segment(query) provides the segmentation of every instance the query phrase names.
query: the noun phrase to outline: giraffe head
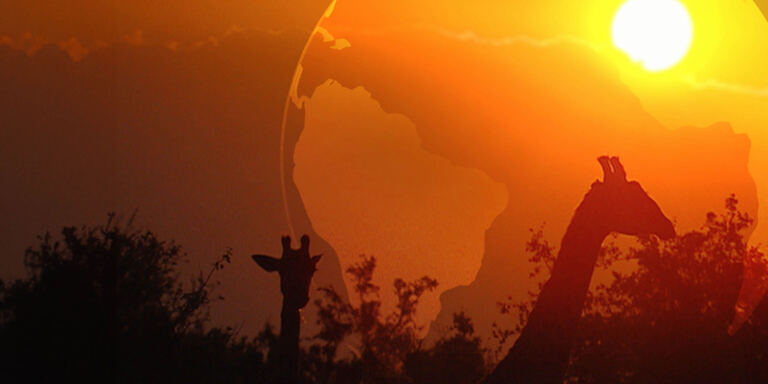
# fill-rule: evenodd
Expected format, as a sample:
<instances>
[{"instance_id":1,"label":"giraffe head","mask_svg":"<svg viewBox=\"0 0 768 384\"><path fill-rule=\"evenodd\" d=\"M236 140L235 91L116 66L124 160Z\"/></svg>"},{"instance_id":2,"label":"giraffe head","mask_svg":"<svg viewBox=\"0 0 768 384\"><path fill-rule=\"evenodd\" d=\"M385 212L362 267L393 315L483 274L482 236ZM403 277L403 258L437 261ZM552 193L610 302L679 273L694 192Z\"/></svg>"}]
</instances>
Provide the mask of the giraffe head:
<instances>
[{"instance_id":1,"label":"giraffe head","mask_svg":"<svg viewBox=\"0 0 768 384\"><path fill-rule=\"evenodd\" d=\"M601 156L598 160L603 169L604 175L604 180L595 182L585 197L581 207L586 211L600 230L606 233L614 232L634 236L655 235L663 239L668 239L675 236L674 226L661 210L658 205L646 192L637 181L627 181L625 170L617 157Z\"/></svg>"},{"instance_id":2,"label":"giraffe head","mask_svg":"<svg viewBox=\"0 0 768 384\"><path fill-rule=\"evenodd\" d=\"M301 243L300 248L294 250L291 246L291 238L288 236L282 236L282 257L278 259L270 256L262 255L253 255L252 258L260 267L269 272L278 271L280 278L281 291L285 301L290 305L296 308L303 308L309 302L309 291L311 280L316 270L316 266L322 255L318 255L310 257L309 252L309 237L305 234L301 239Z\"/></svg>"}]
</instances>

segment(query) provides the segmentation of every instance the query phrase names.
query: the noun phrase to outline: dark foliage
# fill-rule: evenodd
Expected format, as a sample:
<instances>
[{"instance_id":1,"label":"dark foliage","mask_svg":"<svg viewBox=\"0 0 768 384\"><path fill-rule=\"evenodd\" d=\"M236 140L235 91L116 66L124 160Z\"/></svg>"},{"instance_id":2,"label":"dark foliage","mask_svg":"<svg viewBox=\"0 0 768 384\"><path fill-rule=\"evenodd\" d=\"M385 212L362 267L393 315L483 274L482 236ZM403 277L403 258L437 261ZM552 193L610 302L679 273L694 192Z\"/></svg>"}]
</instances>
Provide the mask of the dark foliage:
<instances>
[{"instance_id":1,"label":"dark foliage","mask_svg":"<svg viewBox=\"0 0 768 384\"><path fill-rule=\"evenodd\" d=\"M134 231L111 216L107 224L94 228L64 228L59 239L47 234L24 256L29 275L22 279L0 284L0 366L3 382L234 383L280 383L276 360L278 336L269 325L254 339L238 337L234 329L209 325L209 303L214 300L215 274L230 261L229 250L210 269L183 285L178 268L185 258L179 246L161 241L150 231ZM723 214L708 214L703 227L667 241L647 236L628 248L611 241L603 247L596 268L613 272L610 281L597 285L589 292L565 381L576 383L733 383L768 382L768 301L759 306L751 320L732 337L726 333L733 317L744 257L754 265L766 266L759 249L747 246L743 236L753 219L738 210L736 197L729 197ZM392 284L397 301L392 313L383 313L378 286L372 283L376 265L374 257L365 257L347 270L354 284L355 303L348 302L331 287L322 287L315 293L321 331L300 350L298 381L319 384L477 383L488 371L489 361L497 359L503 348L488 352L475 334L472 321L462 313L455 314L453 325L433 346L427 346L418 338L422 327L414 321L420 297L438 286L429 276L409 282L398 279ZM537 267L530 277L544 283L555 259L555 250L545 239L542 230L536 230L526 247ZM521 303L501 303L501 310L519 320L515 329L494 328L494 334L502 346L520 332L537 298L533 292L529 300Z\"/></svg>"},{"instance_id":2,"label":"dark foliage","mask_svg":"<svg viewBox=\"0 0 768 384\"><path fill-rule=\"evenodd\" d=\"M467 383L476 382L485 372L484 353L479 338L475 337L472 322L462 314L456 314L451 331L431 348L425 348L417 336L422 327L415 323L414 317L420 297L425 293L437 288L437 282L429 277L423 277L412 282L406 282L400 279L395 280L393 286L397 301L394 311L386 315L382 314L378 293L380 288L372 282L376 259L363 256L361 261L346 270L352 279L359 304L354 305L344 301L332 287L321 287L322 297L316 300L319 312L321 329L316 338L319 343L311 349L318 357L318 383Z\"/></svg>"},{"instance_id":3,"label":"dark foliage","mask_svg":"<svg viewBox=\"0 0 768 384\"><path fill-rule=\"evenodd\" d=\"M405 371L414 383L422 384L434 383L457 384L467 384L479 382L485 373L484 351L481 345L481 340L474 335L474 327L471 320L463 312L454 314L453 323L450 334L440 340L429 350L418 350L410 354L405 361Z\"/></svg>"},{"instance_id":4,"label":"dark foliage","mask_svg":"<svg viewBox=\"0 0 768 384\"><path fill-rule=\"evenodd\" d=\"M124 228L111 214L107 224L96 228L63 228L60 239L47 234L41 237L39 246L28 250L24 258L28 273L27 278L0 285L0 359L4 382L123 382L127 383L180 382L245 382L247 378L259 376L265 362L265 351L273 341L275 335L268 329L255 340L238 339L231 328L205 328L214 284L211 276L230 261L229 251L213 264L209 273L202 273L185 286L179 281L178 264L184 260L179 246L161 241L153 233L130 230L130 222Z\"/></svg>"},{"instance_id":5,"label":"dark foliage","mask_svg":"<svg viewBox=\"0 0 768 384\"><path fill-rule=\"evenodd\" d=\"M209 303L214 299L215 273L229 263L231 255L228 250L209 269L183 285L178 268L186 258L178 244L162 242L152 232L132 230L111 215L106 225L90 228L64 227L59 238L47 234L40 237L40 244L25 253L27 277L7 283L0 281L0 378L8 383L87 382L144 383L279 383L278 335L269 325L253 339L238 337L232 328L209 325ZM474 382L484 371L483 351L469 319L459 314L450 333L431 350L422 348L414 318L420 297L437 286L437 282L427 276L410 283L397 279L393 284L398 301L394 312L384 316L378 296L379 287L372 283L375 259L365 258L347 271L355 281L359 305L348 304L332 287L320 288L321 298L316 301L320 311L321 330L308 347L301 350L298 383L426 383L435 375L443 375L445 384ZM337 353L343 344L345 352Z\"/></svg>"},{"instance_id":6,"label":"dark foliage","mask_svg":"<svg viewBox=\"0 0 768 384\"><path fill-rule=\"evenodd\" d=\"M762 305L751 321L732 338L727 332L734 315L734 308L741 280L743 259L748 258L754 263L764 263L763 256L756 247L747 247L743 234L752 224L752 218L737 209L737 199L733 195L726 200L724 214L709 213L702 228L662 242L655 237L641 238L636 245L625 249L611 242L603 248L596 268L613 271L610 283L597 285L588 296L580 323L577 344L572 352L567 382L587 383L728 383L767 382L768 367L765 363L768 352L768 310ZM554 250L543 238L541 231L536 231L528 245L528 250L534 254L531 260L543 266L551 266L555 256ZM502 303L502 312L518 314L520 320L517 329L506 331L512 335L523 326L535 301L534 293L530 301L514 304ZM532 277L541 278L549 268L536 269ZM625 272L618 271L617 265L623 265Z\"/></svg>"}]
</instances>

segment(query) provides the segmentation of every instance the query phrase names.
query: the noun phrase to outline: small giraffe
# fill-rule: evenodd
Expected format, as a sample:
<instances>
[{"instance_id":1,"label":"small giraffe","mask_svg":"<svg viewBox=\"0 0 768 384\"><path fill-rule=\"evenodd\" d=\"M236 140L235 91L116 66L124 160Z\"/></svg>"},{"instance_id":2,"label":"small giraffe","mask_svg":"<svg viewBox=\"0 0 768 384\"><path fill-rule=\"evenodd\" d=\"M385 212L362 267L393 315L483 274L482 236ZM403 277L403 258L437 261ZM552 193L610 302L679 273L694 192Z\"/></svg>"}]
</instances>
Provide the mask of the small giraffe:
<instances>
[{"instance_id":1,"label":"small giraffe","mask_svg":"<svg viewBox=\"0 0 768 384\"><path fill-rule=\"evenodd\" d=\"M291 238L287 236L282 236L282 257L278 259L270 256L262 255L252 255L253 259L260 267L269 272L278 271L280 278L280 285L283 298L281 316L281 324L277 355L279 360L281 380L284 383L292 383L296 381L298 373L299 338L300 332L300 309L306 306L309 300L309 291L311 280L316 270L316 266L322 255L309 256L309 237L305 234L301 239L300 249L292 249L291 244Z\"/></svg>"},{"instance_id":2,"label":"small giraffe","mask_svg":"<svg viewBox=\"0 0 768 384\"><path fill-rule=\"evenodd\" d=\"M564 236L549 280L543 287L527 323L513 347L495 369L482 383L487 384L534 383L551 384L562 383L578 323L598 255L603 241L612 232L635 236L654 234L664 239L675 237L674 226L654 201L636 181L627 182L624 169L618 158L604 156L597 159L603 168L604 182L595 181L576 210Z\"/></svg>"}]
</instances>

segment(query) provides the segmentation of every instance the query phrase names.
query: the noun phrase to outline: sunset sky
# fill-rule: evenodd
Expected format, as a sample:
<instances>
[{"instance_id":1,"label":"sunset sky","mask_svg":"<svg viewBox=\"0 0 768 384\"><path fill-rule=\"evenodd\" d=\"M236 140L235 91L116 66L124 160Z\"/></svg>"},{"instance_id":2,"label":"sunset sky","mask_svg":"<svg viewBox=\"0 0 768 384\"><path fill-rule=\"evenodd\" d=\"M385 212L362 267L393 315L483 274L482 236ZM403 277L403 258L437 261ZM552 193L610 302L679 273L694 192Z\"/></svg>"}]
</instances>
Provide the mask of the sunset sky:
<instances>
[{"instance_id":1,"label":"sunset sky","mask_svg":"<svg viewBox=\"0 0 768 384\"><path fill-rule=\"evenodd\" d=\"M228 299L213 312L216 322L241 325L245 332L256 332L266 320L279 323L280 298L277 278L259 270L248 256L256 252L280 252L279 236L287 233L280 195L278 167L279 129L283 104L298 57L316 21L328 4L322 1L247 1L222 3L213 1L157 2L105 2L87 1L6 2L0 18L0 75L4 91L0 93L3 119L0 172L4 187L0 193L3 221L0 239L5 254L0 259L0 273L5 277L22 275L24 249L34 244L36 235L47 231L58 232L62 225L102 224L111 210L127 216L138 208L138 224L185 246L192 263L185 267L189 272L204 268L228 246L238 255L222 277L221 293Z\"/></svg>"},{"instance_id":2,"label":"sunset sky","mask_svg":"<svg viewBox=\"0 0 768 384\"><path fill-rule=\"evenodd\" d=\"M411 279L428 273L442 282L442 321L461 308L482 319L492 318L496 302L509 295L520 301L537 284L526 277L532 268L522 250L530 229L544 224L548 237L556 244L590 180L598 176L594 153L620 154L633 178L639 179L683 231L699 227L705 211L719 209L723 196L736 192L745 208L755 216L767 159L761 157L768 107L767 53L754 47L768 45L768 26L754 3L720 1L685 3L694 30L690 47L679 63L663 71L650 71L614 45L610 29L621 1L606 1L583 4L548 1L532 3L498 2L394 2L383 5L338 2L331 7L306 51L290 102L305 113L302 133L296 146L294 178L314 228L338 251L342 265L354 262L359 253L399 254L381 259L381 284L403 275ZM423 317L427 321L440 307L435 297L426 297ZM401 153L412 145L400 137L419 139L421 153ZM481 169L491 180L465 178L460 173ZM425 162L436 155L451 161L440 166ZM488 218L494 221L481 243L474 235L488 228ZM463 187L448 186L437 175L443 174ZM757 226L754 239L764 237L765 227ZM470 185L479 191L464 193ZM483 330L491 323L480 321Z\"/></svg>"},{"instance_id":3,"label":"sunset sky","mask_svg":"<svg viewBox=\"0 0 768 384\"><path fill-rule=\"evenodd\" d=\"M668 68L652 72L614 45L613 19L624 0L583 2L439 1L269 1L106 2L81 0L8 3L0 17L0 76L6 92L0 93L4 126L0 143L0 211L6 219L0 228L2 277L22 274L23 249L34 242L36 234L62 226L102 222L110 210L128 215L138 209L139 223L181 243L190 254L189 271L205 265L228 246L234 248L234 263L222 276L224 302L217 304L216 321L234 323L252 333L265 321L278 322L280 301L277 278L257 269L247 257L253 253L279 253L279 235L291 232L312 234L318 251L326 253L314 284L341 284L342 272L363 253L378 257L377 278L386 307L394 305L389 287L394 278L437 277L439 290L426 296L418 318L422 324L443 325L453 311L463 309L476 316L481 333L486 334L496 311L495 302L509 296L523 298L534 285L524 248L530 229L543 227L548 240L557 245L577 204L601 171L594 158L604 154L621 156L631 179L639 180L681 231L699 227L707 211L721 209L724 197L736 192L744 209L759 219L750 241L765 244L768 234L768 188L768 23L754 2L730 0L681 1L690 16L692 39L681 60Z\"/></svg>"}]
</instances>

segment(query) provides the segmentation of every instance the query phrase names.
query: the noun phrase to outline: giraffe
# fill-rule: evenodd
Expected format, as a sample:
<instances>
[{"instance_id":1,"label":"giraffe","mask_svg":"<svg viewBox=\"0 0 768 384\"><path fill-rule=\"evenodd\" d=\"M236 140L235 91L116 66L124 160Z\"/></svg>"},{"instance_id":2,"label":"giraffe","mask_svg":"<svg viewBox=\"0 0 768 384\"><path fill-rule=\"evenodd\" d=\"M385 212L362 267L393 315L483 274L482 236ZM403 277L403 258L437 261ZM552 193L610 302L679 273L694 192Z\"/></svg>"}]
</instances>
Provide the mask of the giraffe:
<instances>
[{"instance_id":1,"label":"giraffe","mask_svg":"<svg viewBox=\"0 0 768 384\"><path fill-rule=\"evenodd\" d=\"M618 158L603 156L598 159L604 173L604 182L595 181L576 210L564 236L550 278L544 286L524 328L516 342L505 357L484 380L483 384L518 383L562 383L575 333L596 261L603 241L612 232L636 236L641 236L653 234L663 239L675 237L674 227L655 202L636 181L627 181L624 169Z\"/></svg>"},{"instance_id":2,"label":"giraffe","mask_svg":"<svg viewBox=\"0 0 768 384\"><path fill-rule=\"evenodd\" d=\"M270 256L262 255L252 255L253 259L260 267L269 272L278 271L280 278L280 286L283 299L282 304L280 333L278 343L278 360L280 367L280 375L282 383L293 383L297 380L300 326L300 309L306 306L309 300L309 289L312 278L316 270L316 266L322 255L309 256L309 238L306 234L300 238L300 249L292 249L291 244L291 238L287 236L282 236L282 257L278 259Z\"/></svg>"}]
</instances>

